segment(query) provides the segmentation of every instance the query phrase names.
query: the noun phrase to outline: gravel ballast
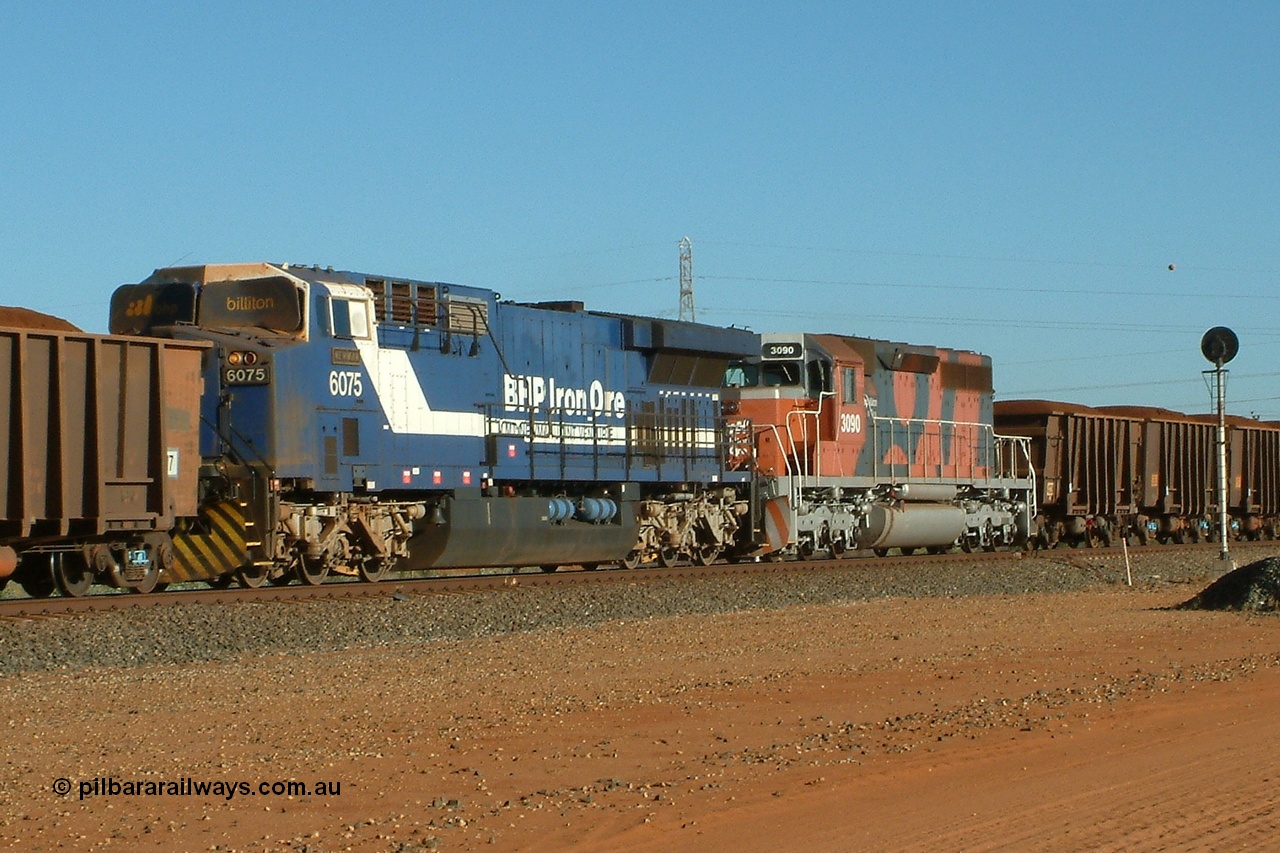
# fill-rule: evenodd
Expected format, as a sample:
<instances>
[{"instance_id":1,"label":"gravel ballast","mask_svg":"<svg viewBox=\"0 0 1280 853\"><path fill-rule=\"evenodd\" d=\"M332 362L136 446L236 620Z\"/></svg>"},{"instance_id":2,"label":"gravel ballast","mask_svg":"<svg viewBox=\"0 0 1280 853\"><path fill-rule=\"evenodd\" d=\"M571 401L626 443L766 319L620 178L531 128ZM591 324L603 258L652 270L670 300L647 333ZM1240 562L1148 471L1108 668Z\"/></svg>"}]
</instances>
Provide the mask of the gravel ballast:
<instances>
[{"instance_id":1,"label":"gravel ballast","mask_svg":"<svg viewBox=\"0 0 1280 853\"><path fill-rule=\"evenodd\" d=\"M1215 581L1197 595L1180 605L1178 609L1199 610L1224 610L1247 611L1270 613L1280 610L1280 557L1267 557L1230 572Z\"/></svg>"},{"instance_id":2,"label":"gravel ballast","mask_svg":"<svg viewBox=\"0 0 1280 853\"><path fill-rule=\"evenodd\" d=\"M853 561L845 568L803 572L780 567L776 573L749 576L566 587L512 588L501 593L394 596L391 583L386 598L295 603L249 603L226 605L185 605L68 617L0 621L0 676L37 670L186 663L230 659L246 655L300 654L591 626L614 620L722 613L884 598L915 598L1067 592L1126 583L1126 565L1118 548L1106 552L1056 551L1015 560L879 565L872 561ZM1221 574L1221 564L1210 551L1132 552L1134 583L1206 583ZM1251 556L1256 559L1275 547L1253 546Z\"/></svg>"}]
</instances>

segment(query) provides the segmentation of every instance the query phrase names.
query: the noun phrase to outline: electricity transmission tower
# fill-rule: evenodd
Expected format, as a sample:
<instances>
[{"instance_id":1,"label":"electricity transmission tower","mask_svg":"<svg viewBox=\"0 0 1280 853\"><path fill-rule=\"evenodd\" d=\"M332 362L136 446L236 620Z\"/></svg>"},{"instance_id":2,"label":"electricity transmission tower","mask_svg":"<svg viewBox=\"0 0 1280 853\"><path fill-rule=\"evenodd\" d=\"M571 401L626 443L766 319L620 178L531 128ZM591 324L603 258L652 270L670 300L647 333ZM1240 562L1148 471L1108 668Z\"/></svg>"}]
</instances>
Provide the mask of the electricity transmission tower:
<instances>
[{"instance_id":1,"label":"electricity transmission tower","mask_svg":"<svg viewBox=\"0 0 1280 853\"><path fill-rule=\"evenodd\" d=\"M692 247L690 239L686 236L679 242L680 287L679 320L691 322L696 322L694 298Z\"/></svg>"}]
</instances>

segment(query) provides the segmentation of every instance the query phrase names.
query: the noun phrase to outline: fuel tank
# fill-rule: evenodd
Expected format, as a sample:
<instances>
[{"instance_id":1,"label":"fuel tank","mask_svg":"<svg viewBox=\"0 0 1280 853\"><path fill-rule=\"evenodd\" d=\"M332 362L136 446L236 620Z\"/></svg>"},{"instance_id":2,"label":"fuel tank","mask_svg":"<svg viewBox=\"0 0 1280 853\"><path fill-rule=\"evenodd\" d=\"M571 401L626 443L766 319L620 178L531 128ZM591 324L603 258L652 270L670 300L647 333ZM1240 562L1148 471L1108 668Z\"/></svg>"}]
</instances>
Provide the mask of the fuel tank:
<instances>
[{"instance_id":1,"label":"fuel tank","mask_svg":"<svg viewBox=\"0 0 1280 853\"><path fill-rule=\"evenodd\" d=\"M408 571L438 568L583 564L621 561L637 545L638 527L636 517L638 490L633 484L626 484L614 498L602 498L492 497L461 491L441 503L439 512L431 512L414 523L414 534L408 544L410 556L397 567Z\"/></svg>"},{"instance_id":2,"label":"fuel tank","mask_svg":"<svg viewBox=\"0 0 1280 853\"><path fill-rule=\"evenodd\" d=\"M901 507L878 503L872 505L863 519L859 533L858 548L922 547L948 545L955 542L965 527L965 512L957 507L945 504L911 503Z\"/></svg>"}]
</instances>

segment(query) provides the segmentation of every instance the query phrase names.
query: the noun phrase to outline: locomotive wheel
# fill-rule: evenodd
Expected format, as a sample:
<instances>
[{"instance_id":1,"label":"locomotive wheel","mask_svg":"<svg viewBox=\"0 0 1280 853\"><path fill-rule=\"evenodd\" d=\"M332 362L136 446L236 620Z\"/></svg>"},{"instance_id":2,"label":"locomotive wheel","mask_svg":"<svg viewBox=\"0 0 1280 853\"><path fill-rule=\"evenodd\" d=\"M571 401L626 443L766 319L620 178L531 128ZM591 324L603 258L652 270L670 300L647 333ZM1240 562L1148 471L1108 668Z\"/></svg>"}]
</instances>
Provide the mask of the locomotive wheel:
<instances>
[{"instance_id":1,"label":"locomotive wheel","mask_svg":"<svg viewBox=\"0 0 1280 853\"><path fill-rule=\"evenodd\" d=\"M658 560L661 565L666 568L671 568L677 566L680 561L680 554L678 550L674 548L664 548L659 551Z\"/></svg>"},{"instance_id":2,"label":"locomotive wheel","mask_svg":"<svg viewBox=\"0 0 1280 853\"><path fill-rule=\"evenodd\" d=\"M256 589L262 587L268 578L269 566L263 565L249 565L238 569L235 573L236 580L242 588Z\"/></svg>"},{"instance_id":3,"label":"locomotive wheel","mask_svg":"<svg viewBox=\"0 0 1280 853\"><path fill-rule=\"evenodd\" d=\"M93 584L95 579L94 574L81 553L58 553L51 556L53 578L62 594L69 597L80 597L86 595Z\"/></svg>"},{"instance_id":4,"label":"locomotive wheel","mask_svg":"<svg viewBox=\"0 0 1280 853\"><path fill-rule=\"evenodd\" d=\"M304 585L317 586L324 582L330 571L330 562L323 556L318 559L303 557L295 566L297 576Z\"/></svg>"},{"instance_id":5,"label":"locomotive wheel","mask_svg":"<svg viewBox=\"0 0 1280 853\"><path fill-rule=\"evenodd\" d=\"M357 567L357 573L362 581L370 583L377 583L384 579L394 564L394 558L380 559L374 559L362 560Z\"/></svg>"},{"instance_id":6,"label":"locomotive wheel","mask_svg":"<svg viewBox=\"0 0 1280 853\"><path fill-rule=\"evenodd\" d=\"M720 552L720 547L713 545L705 545L695 549L693 555L693 561L696 565L703 566L708 566L713 564L719 556Z\"/></svg>"},{"instance_id":7,"label":"locomotive wheel","mask_svg":"<svg viewBox=\"0 0 1280 853\"><path fill-rule=\"evenodd\" d=\"M634 569L638 567L642 560L642 556L639 551L633 550L628 553L620 562L621 567L625 569Z\"/></svg>"}]
</instances>

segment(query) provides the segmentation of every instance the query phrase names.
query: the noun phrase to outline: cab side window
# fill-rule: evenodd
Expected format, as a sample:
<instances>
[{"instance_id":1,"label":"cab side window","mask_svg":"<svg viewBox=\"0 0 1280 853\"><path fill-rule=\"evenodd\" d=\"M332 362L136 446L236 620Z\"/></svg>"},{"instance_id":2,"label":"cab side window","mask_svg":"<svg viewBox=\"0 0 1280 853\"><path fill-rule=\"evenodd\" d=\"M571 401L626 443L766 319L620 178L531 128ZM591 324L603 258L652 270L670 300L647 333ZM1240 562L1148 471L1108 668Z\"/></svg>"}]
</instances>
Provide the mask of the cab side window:
<instances>
[{"instance_id":1,"label":"cab side window","mask_svg":"<svg viewBox=\"0 0 1280 853\"><path fill-rule=\"evenodd\" d=\"M856 370L852 367L842 367L841 372L842 404L855 404L859 402L859 397L856 378Z\"/></svg>"},{"instance_id":2,"label":"cab side window","mask_svg":"<svg viewBox=\"0 0 1280 853\"><path fill-rule=\"evenodd\" d=\"M363 301L340 299L330 299L331 331L333 337L341 339L369 339L369 321L367 303Z\"/></svg>"},{"instance_id":3,"label":"cab side window","mask_svg":"<svg viewBox=\"0 0 1280 853\"><path fill-rule=\"evenodd\" d=\"M831 363L824 360L815 360L810 362L807 367L809 376L808 382L810 394L815 395L822 393L830 393L834 391Z\"/></svg>"}]
</instances>

